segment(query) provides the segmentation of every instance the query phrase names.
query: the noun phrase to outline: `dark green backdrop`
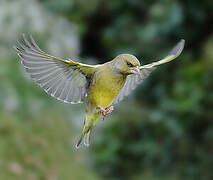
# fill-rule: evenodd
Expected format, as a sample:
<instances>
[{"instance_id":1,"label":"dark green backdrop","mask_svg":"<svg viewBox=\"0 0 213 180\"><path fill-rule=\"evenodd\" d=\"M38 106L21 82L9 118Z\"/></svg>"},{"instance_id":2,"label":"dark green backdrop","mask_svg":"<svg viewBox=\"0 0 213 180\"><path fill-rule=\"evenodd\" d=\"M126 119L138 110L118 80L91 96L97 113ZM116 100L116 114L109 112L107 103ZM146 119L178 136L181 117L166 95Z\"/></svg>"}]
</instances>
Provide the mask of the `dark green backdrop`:
<instances>
[{"instance_id":1,"label":"dark green backdrop","mask_svg":"<svg viewBox=\"0 0 213 180\"><path fill-rule=\"evenodd\" d=\"M0 4L0 126L0 179L17 179L24 180L44 179L52 180L89 179L93 180L97 179L170 180L213 180L213 42L213 2L209 0L119 0L36 0L7 1L3 0ZM80 60L87 63L103 63L122 53L132 53L144 64L160 59L181 39L185 39L186 43L185 49L179 58L173 62L160 67L125 100L115 107L113 114L103 122L99 121L92 135L90 147L76 151L74 147L83 123L83 105L69 105L61 103L45 94L42 90L32 83L23 71L12 48L16 39L20 38L22 32L33 35L44 50L56 56L68 57Z\"/></svg>"}]
</instances>

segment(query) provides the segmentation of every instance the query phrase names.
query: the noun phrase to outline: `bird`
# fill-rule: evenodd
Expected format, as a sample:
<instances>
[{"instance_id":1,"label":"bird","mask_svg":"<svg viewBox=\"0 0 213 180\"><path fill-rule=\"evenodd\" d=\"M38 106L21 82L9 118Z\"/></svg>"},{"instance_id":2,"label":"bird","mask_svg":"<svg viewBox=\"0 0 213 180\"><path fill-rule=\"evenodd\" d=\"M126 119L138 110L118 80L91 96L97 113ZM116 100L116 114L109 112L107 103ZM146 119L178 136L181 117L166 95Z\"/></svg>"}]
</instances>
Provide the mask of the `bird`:
<instances>
[{"instance_id":1,"label":"bird","mask_svg":"<svg viewBox=\"0 0 213 180\"><path fill-rule=\"evenodd\" d=\"M43 88L46 93L64 102L73 104L84 103L85 111L85 116L81 135L76 144L76 148L79 148L82 144L88 147L90 143L89 141L91 132L98 119L103 118L103 119L111 114L115 105L129 95L131 91L135 89L137 85L144 81L157 66L170 62L179 56L184 48L185 40L181 39L168 54L168 55L158 61L144 65L140 65L140 61L134 56L130 54L122 54L118 55L112 60L102 64L92 65L82 63L69 59L58 58L48 54L41 50L31 35L27 37L23 33L22 41L17 41L17 43L14 47L26 72L36 84Z\"/></svg>"}]
</instances>

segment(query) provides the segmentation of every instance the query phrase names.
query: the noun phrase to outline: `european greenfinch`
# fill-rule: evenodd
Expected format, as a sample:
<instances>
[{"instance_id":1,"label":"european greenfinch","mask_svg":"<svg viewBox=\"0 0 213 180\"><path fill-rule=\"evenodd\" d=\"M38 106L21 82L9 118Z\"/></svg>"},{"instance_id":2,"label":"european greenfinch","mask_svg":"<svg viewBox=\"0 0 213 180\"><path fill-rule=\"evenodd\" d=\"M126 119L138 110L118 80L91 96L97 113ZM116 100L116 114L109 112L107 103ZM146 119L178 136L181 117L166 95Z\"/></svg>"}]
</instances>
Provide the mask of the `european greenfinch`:
<instances>
[{"instance_id":1,"label":"european greenfinch","mask_svg":"<svg viewBox=\"0 0 213 180\"><path fill-rule=\"evenodd\" d=\"M113 110L113 105L119 102L126 96L154 70L156 66L169 62L179 56L183 49L185 41L181 40L169 53L166 57L159 61L149 64L141 66L139 61L135 56L128 54L120 54L112 60L103 64L95 65L90 65L77 62L70 59L63 59L57 58L46 53L40 49L31 36L29 41L23 34L24 43L18 42L18 47L16 47L17 52L26 71L35 82L49 94L59 100L69 103L75 104L84 102L86 113L82 133L79 140L76 145L77 149L82 141L85 146L89 146L89 141L90 133L99 118L108 116Z\"/></svg>"}]
</instances>

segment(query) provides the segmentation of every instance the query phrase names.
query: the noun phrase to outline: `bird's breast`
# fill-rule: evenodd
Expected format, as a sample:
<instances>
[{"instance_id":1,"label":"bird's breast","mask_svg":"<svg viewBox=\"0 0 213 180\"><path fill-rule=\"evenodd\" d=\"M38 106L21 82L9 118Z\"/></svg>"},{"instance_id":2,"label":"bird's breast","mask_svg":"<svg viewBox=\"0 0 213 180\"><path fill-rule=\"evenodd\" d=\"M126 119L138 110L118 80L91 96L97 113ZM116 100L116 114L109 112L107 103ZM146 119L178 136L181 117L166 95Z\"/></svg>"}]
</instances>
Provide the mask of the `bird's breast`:
<instances>
[{"instance_id":1,"label":"bird's breast","mask_svg":"<svg viewBox=\"0 0 213 180\"><path fill-rule=\"evenodd\" d=\"M125 82L126 78L119 76L113 75L112 72L104 72L106 71L98 73L94 76L94 77L89 89L88 98L90 102L91 103L96 106L107 107L112 104L113 101L116 97L122 88Z\"/></svg>"}]
</instances>

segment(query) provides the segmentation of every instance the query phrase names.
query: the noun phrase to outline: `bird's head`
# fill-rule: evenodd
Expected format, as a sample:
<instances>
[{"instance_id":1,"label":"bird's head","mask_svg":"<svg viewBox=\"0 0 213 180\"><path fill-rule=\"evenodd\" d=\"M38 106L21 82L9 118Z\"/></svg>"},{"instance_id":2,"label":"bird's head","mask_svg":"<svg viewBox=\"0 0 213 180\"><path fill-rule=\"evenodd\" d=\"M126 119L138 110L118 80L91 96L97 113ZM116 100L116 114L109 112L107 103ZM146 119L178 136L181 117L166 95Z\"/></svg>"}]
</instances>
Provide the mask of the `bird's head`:
<instances>
[{"instance_id":1,"label":"bird's head","mask_svg":"<svg viewBox=\"0 0 213 180\"><path fill-rule=\"evenodd\" d=\"M122 74L127 75L133 74L137 74L140 72L139 68L140 64L139 60L134 56L129 54L121 54L117 56L114 60L114 65L113 65L116 71Z\"/></svg>"}]
</instances>

